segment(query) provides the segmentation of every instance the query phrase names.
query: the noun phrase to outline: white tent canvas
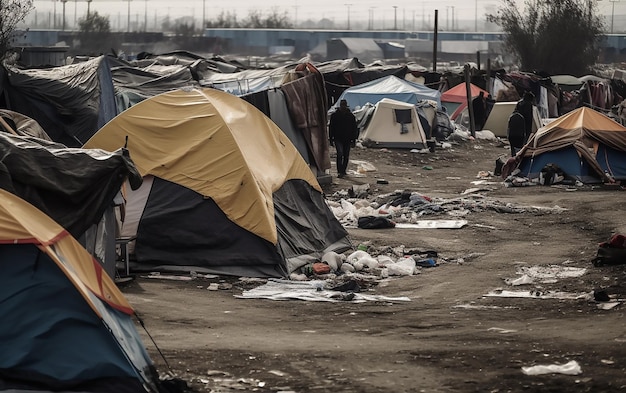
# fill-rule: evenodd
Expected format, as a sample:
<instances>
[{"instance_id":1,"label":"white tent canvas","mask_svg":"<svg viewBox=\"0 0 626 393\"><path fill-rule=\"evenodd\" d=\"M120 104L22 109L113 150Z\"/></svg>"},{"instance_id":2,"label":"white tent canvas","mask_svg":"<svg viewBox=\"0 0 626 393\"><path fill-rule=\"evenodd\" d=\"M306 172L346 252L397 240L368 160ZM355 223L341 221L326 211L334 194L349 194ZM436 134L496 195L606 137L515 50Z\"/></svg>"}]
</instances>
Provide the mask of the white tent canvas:
<instances>
[{"instance_id":1,"label":"white tent canvas","mask_svg":"<svg viewBox=\"0 0 626 393\"><path fill-rule=\"evenodd\" d=\"M384 98L377 103L371 117L364 127L361 131L360 138L364 146L370 147L403 148L426 148L426 136L419 120L415 105L387 98Z\"/></svg>"}]
</instances>

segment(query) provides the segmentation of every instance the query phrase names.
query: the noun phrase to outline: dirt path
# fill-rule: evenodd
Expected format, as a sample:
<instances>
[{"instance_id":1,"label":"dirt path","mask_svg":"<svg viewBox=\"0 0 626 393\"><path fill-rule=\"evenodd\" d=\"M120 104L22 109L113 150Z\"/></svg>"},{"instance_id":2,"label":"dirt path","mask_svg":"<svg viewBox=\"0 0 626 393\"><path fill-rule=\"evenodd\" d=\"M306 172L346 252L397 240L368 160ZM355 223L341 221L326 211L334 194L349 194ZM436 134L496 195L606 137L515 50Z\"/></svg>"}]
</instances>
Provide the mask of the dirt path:
<instances>
[{"instance_id":1,"label":"dirt path","mask_svg":"<svg viewBox=\"0 0 626 393\"><path fill-rule=\"evenodd\" d=\"M198 391L317 392L544 392L548 391L607 392L626 391L626 332L623 303L609 310L602 310L590 294L599 289L615 297L626 299L626 265L598 268L590 264L599 243L614 233L626 233L624 214L626 195L622 190L586 186L570 190L564 187L504 187L499 178L489 178L493 184L481 185L480 195L516 205L564 208L560 213L531 211L512 214L490 210L472 211L463 217L469 224L460 229L349 229L353 244L369 241L373 247L400 246L438 251L439 266L422 269L420 275L384 280L366 293L409 298L409 302L335 302L278 301L235 298L256 285L228 277L181 282L140 278L122 290L136 308L174 372ZM508 150L497 142L471 141L429 154L369 149L354 149L351 158L373 164L377 168L363 177L349 176L324 187L330 201L356 184L370 184L370 196L390 194L397 190L415 191L431 197L454 198L472 187L480 171L493 171L496 158ZM583 276L517 287L508 286L504 279L517 278L519 268L549 265L588 269ZM533 376L522 374L522 367L544 364L563 364L574 359L582 369L581 375L554 374ZM489 297L485 295L498 288L547 295L556 291L587 296L575 299ZM144 333L145 343L162 374L168 370L163 360ZM206 288L215 281L233 285L228 289L210 291ZM377 184L377 179L385 179L389 184Z\"/></svg>"}]
</instances>

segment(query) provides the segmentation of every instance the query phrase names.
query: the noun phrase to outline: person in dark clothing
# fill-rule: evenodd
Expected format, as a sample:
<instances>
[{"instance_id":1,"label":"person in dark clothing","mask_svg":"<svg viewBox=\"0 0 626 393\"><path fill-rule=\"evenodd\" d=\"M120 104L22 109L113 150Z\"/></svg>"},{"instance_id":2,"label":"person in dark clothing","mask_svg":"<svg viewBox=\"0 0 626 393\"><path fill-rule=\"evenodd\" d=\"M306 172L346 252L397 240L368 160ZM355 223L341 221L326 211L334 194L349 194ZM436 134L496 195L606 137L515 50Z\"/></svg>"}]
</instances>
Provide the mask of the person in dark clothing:
<instances>
[{"instance_id":1,"label":"person in dark clothing","mask_svg":"<svg viewBox=\"0 0 626 393\"><path fill-rule=\"evenodd\" d=\"M358 130L355 116L351 113L346 100L341 100L339 108L330 116L329 129L329 139L332 146L334 144L336 151L336 158L338 177L345 177L349 159L350 149L355 143L358 136Z\"/></svg>"},{"instance_id":2,"label":"person in dark clothing","mask_svg":"<svg viewBox=\"0 0 626 393\"><path fill-rule=\"evenodd\" d=\"M532 92L526 91L524 94L522 99L517 102L516 106L515 111L519 112L524 118L525 122L525 141L529 138L532 132L533 116L533 111L535 96Z\"/></svg>"},{"instance_id":3,"label":"person in dark clothing","mask_svg":"<svg viewBox=\"0 0 626 393\"><path fill-rule=\"evenodd\" d=\"M519 150L523 147L529 137L526 133L526 129L525 120L522 114L515 109L508 119L507 132L507 138L509 142L511 151L511 156L515 156Z\"/></svg>"},{"instance_id":4,"label":"person in dark clothing","mask_svg":"<svg viewBox=\"0 0 626 393\"><path fill-rule=\"evenodd\" d=\"M481 131L483 128L486 121L487 113L486 103L486 99L482 90L477 97L472 100L472 106L474 118L475 131Z\"/></svg>"}]
</instances>

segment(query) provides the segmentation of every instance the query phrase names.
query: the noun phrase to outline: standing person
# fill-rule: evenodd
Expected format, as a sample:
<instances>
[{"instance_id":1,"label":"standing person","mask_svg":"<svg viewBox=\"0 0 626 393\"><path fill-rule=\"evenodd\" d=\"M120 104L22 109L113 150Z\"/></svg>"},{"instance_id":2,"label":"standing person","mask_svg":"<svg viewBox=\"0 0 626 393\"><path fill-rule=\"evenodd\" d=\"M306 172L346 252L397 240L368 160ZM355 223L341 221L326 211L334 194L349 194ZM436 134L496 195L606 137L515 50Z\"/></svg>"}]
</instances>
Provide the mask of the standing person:
<instances>
[{"instance_id":1,"label":"standing person","mask_svg":"<svg viewBox=\"0 0 626 393\"><path fill-rule=\"evenodd\" d=\"M472 100L472 106L474 118L475 131L481 131L483 128L486 121L487 116L486 99L483 91L480 91L479 95Z\"/></svg>"},{"instance_id":2,"label":"standing person","mask_svg":"<svg viewBox=\"0 0 626 393\"><path fill-rule=\"evenodd\" d=\"M336 151L336 158L338 177L341 178L345 176L349 160L350 147L354 145L358 136L358 130L355 116L351 113L346 100L341 100L339 108L330 116L329 129L329 138L331 145L334 144Z\"/></svg>"},{"instance_id":3,"label":"standing person","mask_svg":"<svg viewBox=\"0 0 626 393\"><path fill-rule=\"evenodd\" d=\"M507 138L509 142L511 151L511 157L515 156L520 149L524 146L528 138L525 129L526 129L524 116L516 109L515 109L508 119L507 130Z\"/></svg>"},{"instance_id":4,"label":"standing person","mask_svg":"<svg viewBox=\"0 0 626 393\"><path fill-rule=\"evenodd\" d=\"M515 111L519 112L524 118L525 122L525 137L524 142L525 144L532 132L533 116L533 111L535 96L532 92L526 91L524 94L522 99L517 102L516 106Z\"/></svg>"}]
</instances>

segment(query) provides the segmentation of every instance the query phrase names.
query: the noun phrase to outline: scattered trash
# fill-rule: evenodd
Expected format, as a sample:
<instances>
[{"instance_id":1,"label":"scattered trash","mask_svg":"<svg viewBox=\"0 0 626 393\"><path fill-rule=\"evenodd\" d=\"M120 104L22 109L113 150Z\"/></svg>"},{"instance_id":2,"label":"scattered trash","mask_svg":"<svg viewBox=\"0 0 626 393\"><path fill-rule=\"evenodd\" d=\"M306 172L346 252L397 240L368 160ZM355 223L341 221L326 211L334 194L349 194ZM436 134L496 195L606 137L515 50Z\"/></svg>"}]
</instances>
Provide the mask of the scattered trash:
<instances>
[{"instance_id":1,"label":"scattered trash","mask_svg":"<svg viewBox=\"0 0 626 393\"><path fill-rule=\"evenodd\" d=\"M142 278L157 279L167 280L180 281L190 281L194 279L194 277L190 276L184 276L170 275L160 274L160 272L152 272L146 276L142 276Z\"/></svg>"},{"instance_id":2,"label":"scattered trash","mask_svg":"<svg viewBox=\"0 0 626 393\"><path fill-rule=\"evenodd\" d=\"M433 259L432 258L428 258L426 259L421 259L416 261L416 266L429 268L427 267L433 267L437 266L437 262Z\"/></svg>"},{"instance_id":3,"label":"scattered trash","mask_svg":"<svg viewBox=\"0 0 626 393\"><path fill-rule=\"evenodd\" d=\"M555 364L547 365L539 365L527 367L522 367L522 372L527 375L537 375L558 373L559 374L574 375L578 375L582 373L582 370L579 364L574 360L562 365Z\"/></svg>"},{"instance_id":4,"label":"scattered trash","mask_svg":"<svg viewBox=\"0 0 626 393\"><path fill-rule=\"evenodd\" d=\"M495 297L518 298L547 299L573 300L584 299L590 300L592 296L588 293L576 293L553 291L529 290L531 291L515 291L496 289L484 295L486 297Z\"/></svg>"},{"instance_id":5,"label":"scattered trash","mask_svg":"<svg viewBox=\"0 0 626 393\"><path fill-rule=\"evenodd\" d=\"M516 333L517 331L518 330L500 328L494 327L493 327L486 330L491 331L492 331L503 334Z\"/></svg>"},{"instance_id":6,"label":"scattered trash","mask_svg":"<svg viewBox=\"0 0 626 393\"><path fill-rule=\"evenodd\" d=\"M609 296L606 291L602 290L594 290L593 294L594 296L594 300L600 302L606 302L611 300Z\"/></svg>"},{"instance_id":7,"label":"scattered trash","mask_svg":"<svg viewBox=\"0 0 626 393\"><path fill-rule=\"evenodd\" d=\"M416 262L412 257L408 256L400 259L395 263L388 265L387 267L389 275L408 276L415 274Z\"/></svg>"},{"instance_id":8,"label":"scattered trash","mask_svg":"<svg viewBox=\"0 0 626 393\"><path fill-rule=\"evenodd\" d=\"M390 183L386 180L381 178L382 179L377 179L377 184L388 184Z\"/></svg>"},{"instance_id":9,"label":"scattered trash","mask_svg":"<svg viewBox=\"0 0 626 393\"><path fill-rule=\"evenodd\" d=\"M433 167L428 165L426 165L422 167L422 169L427 170L433 170Z\"/></svg>"},{"instance_id":10,"label":"scattered trash","mask_svg":"<svg viewBox=\"0 0 626 393\"><path fill-rule=\"evenodd\" d=\"M355 170L359 173L372 172L377 171L377 168L372 164L366 161L356 160L350 160L350 164L351 163L357 166L357 170Z\"/></svg>"},{"instance_id":11,"label":"scattered trash","mask_svg":"<svg viewBox=\"0 0 626 393\"><path fill-rule=\"evenodd\" d=\"M516 279L512 279L508 278L504 281L509 285L514 286L530 284L534 283L534 279L528 275L524 274L524 275Z\"/></svg>"},{"instance_id":12,"label":"scattered trash","mask_svg":"<svg viewBox=\"0 0 626 393\"><path fill-rule=\"evenodd\" d=\"M587 268L579 268L556 265L548 265L546 266L541 266L521 267L516 273L522 276L515 279L509 278L505 279L505 283L514 286L537 283L553 283L562 278L575 278L583 276L587 272Z\"/></svg>"},{"instance_id":13,"label":"scattered trash","mask_svg":"<svg viewBox=\"0 0 626 393\"><path fill-rule=\"evenodd\" d=\"M469 223L465 220L420 220L413 223L396 223L395 227L403 229L458 229L463 227Z\"/></svg>"},{"instance_id":14,"label":"scattered trash","mask_svg":"<svg viewBox=\"0 0 626 393\"><path fill-rule=\"evenodd\" d=\"M348 293L325 289L325 281L318 280L302 282L294 282L289 280L273 279L269 279L267 283L261 286L245 291L240 295L235 295L236 298L240 298L251 299L249 298L276 300L294 300L334 302L343 301L350 301L359 303L370 301L401 302L411 301L409 297L391 297L379 295L370 295L352 292Z\"/></svg>"},{"instance_id":15,"label":"scattered trash","mask_svg":"<svg viewBox=\"0 0 626 393\"><path fill-rule=\"evenodd\" d=\"M605 310L610 310L614 308L619 305L620 305L620 302L616 301L612 302L604 302L600 303L597 305L598 309Z\"/></svg>"}]
</instances>

